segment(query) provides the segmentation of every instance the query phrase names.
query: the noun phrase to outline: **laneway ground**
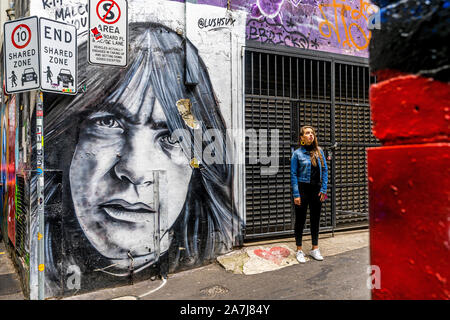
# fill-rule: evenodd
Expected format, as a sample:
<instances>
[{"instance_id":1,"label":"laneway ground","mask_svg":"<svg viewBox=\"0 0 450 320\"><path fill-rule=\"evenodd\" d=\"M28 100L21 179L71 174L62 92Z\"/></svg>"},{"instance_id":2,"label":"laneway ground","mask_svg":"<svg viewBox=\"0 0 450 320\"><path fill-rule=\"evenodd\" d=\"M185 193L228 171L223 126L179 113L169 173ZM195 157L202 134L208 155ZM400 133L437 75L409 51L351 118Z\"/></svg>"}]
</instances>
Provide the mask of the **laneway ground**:
<instances>
[{"instance_id":1,"label":"laneway ground","mask_svg":"<svg viewBox=\"0 0 450 320\"><path fill-rule=\"evenodd\" d=\"M113 299L130 300L139 297L143 300L285 300L318 300L322 299L343 300L351 299L366 300L371 298L370 291L367 287L369 256L369 234L368 230L339 233L320 235L319 245L325 260L320 262L307 257L307 264L298 264L295 258L295 243L293 238L246 244L244 248L218 258L219 262L199 268L170 275L166 282L160 280L139 282L132 286L107 289L68 298L64 300L108 300ZM20 286L19 280L3 243L0 243L0 300L20 300L24 299ZM256 257L254 251L269 252L274 248L287 248L290 252L289 257L284 257L278 264ZM308 253L311 246L310 236L304 236L304 252ZM245 266L239 265L240 260L246 262Z\"/></svg>"},{"instance_id":2,"label":"laneway ground","mask_svg":"<svg viewBox=\"0 0 450 320\"><path fill-rule=\"evenodd\" d=\"M65 298L69 300L128 299L141 296L141 300L210 300L262 300L295 299L316 300L322 299L343 300L351 299L360 300L369 300L371 296L370 291L367 287L369 259L369 232L365 230L342 233L335 233L335 238L327 234L321 236L319 241L324 261L308 260L306 264L291 263L286 267L272 271L252 274L237 274L227 270L220 264L216 263L196 269L170 275L166 283L159 280L141 282L131 286L103 290L87 294ZM256 248L286 247L296 249L292 238L267 242L253 243L238 251L249 250ZM305 237L303 249L307 253L311 247L310 237Z\"/></svg>"},{"instance_id":3,"label":"laneway ground","mask_svg":"<svg viewBox=\"0 0 450 320\"><path fill-rule=\"evenodd\" d=\"M23 300L24 298L21 288L20 283L18 276L15 271L14 267L9 257L3 242L0 242L0 300Z\"/></svg>"}]
</instances>

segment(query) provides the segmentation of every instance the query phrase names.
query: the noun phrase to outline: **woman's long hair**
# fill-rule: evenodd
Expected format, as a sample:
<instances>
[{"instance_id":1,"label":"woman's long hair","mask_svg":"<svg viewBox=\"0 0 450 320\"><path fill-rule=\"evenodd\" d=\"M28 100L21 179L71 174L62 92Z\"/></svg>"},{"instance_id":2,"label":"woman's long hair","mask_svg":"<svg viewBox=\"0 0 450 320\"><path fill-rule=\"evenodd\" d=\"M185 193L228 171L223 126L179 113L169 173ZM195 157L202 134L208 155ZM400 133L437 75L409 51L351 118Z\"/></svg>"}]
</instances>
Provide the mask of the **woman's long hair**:
<instances>
[{"instance_id":1,"label":"woman's long hair","mask_svg":"<svg viewBox=\"0 0 450 320\"><path fill-rule=\"evenodd\" d=\"M46 238L47 277L55 282L63 282L61 277L68 265L77 264L83 273L107 267L109 262L90 245L77 220L70 190L69 170L78 139L81 122L91 113L99 110L105 100L117 100L124 94L133 94L133 89L127 86L136 78L151 86L164 111L170 132L182 129L189 133L193 142L194 130L186 125L177 108L177 101L188 98L192 104L192 113L199 122L201 130L217 129L226 137L226 130L206 67L200 57L195 56L196 49L191 43L167 27L152 23L130 23L130 49L129 66L124 69L88 65L86 43L78 47L79 88L87 90L73 97L50 94L45 94L45 167L47 171L45 178ZM169 271L179 270L202 264L231 249L242 228L242 222L232 205L232 166L226 162L222 164L206 165L193 169L185 204L170 233L172 237L167 259ZM184 86L185 70L198 70L199 80L197 86ZM36 209L37 199L34 193L32 207ZM33 160L36 165L36 146L34 146ZM33 176L32 183L35 189L37 177ZM194 154L203 152L195 147ZM182 149L187 155L192 151ZM209 141L204 141L201 150Z\"/></svg>"},{"instance_id":2,"label":"woman's long hair","mask_svg":"<svg viewBox=\"0 0 450 320\"><path fill-rule=\"evenodd\" d=\"M306 129L311 129L314 135L314 140L312 144L312 149L310 152L310 158L313 166L317 166L317 159L320 159L321 165L324 168L325 164L321 151L320 153L321 148L319 146L317 135L315 129L311 126L304 126L300 128L300 133L299 144L301 144L301 138L302 138L304 134Z\"/></svg>"}]
</instances>

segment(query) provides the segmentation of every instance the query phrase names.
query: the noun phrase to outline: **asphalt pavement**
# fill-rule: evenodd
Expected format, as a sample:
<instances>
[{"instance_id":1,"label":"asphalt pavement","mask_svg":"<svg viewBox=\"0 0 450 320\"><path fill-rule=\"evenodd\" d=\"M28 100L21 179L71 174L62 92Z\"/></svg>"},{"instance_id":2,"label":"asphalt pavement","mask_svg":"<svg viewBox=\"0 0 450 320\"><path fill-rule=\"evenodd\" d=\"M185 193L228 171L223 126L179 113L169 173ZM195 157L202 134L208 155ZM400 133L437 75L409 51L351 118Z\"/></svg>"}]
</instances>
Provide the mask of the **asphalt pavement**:
<instances>
[{"instance_id":1,"label":"asphalt pavement","mask_svg":"<svg viewBox=\"0 0 450 320\"><path fill-rule=\"evenodd\" d=\"M318 300L322 299L331 300L370 300L371 295L366 283L368 278L367 269L369 262L369 251L368 246L325 258L323 261L310 260L305 264L297 264L278 270L251 275L236 274L226 271L220 264L216 263L203 267L170 275L165 283L161 280L141 282L131 286L103 290L92 293L66 298L72 300L107 300L111 299L130 300L136 299L147 300L277 300L281 299L292 300Z\"/></svg>"},{"instance_id":2,"label":"asphalt pavement","mask_svg":"<svg viewBox=\"0 0 450 320\"><path fill-rule=\"evenodd\" d=\"M137 282L132 286L112 288L66 298L64 300L109 300L113 299L128 300L279 300L370 300L371 292L367 287L369 256L368 230L358 232L339 234L334 237L324 236L321 242L323 250L324 260L320 261L310 259L304 264L293 264L280 269L252 274L238 274L226 269L218 262L195 269L169 275L166 281L161 280ZM0 300L19 300L24 299L20 286L20 282L3 244L0 242ZM287 245L293 246L292 241L280 240L281 242L272 241L271 246ZM307 239L304 246L306 252L309 244Z\"/></svg>"},{"instance_id":3,"label":"asphalt pavement","mask_svg":"<svg viewBox=\"0 0 450 320\"><path fill-rule=\"evenodd\" d=\"M24 299L19 278L14 268L13 264L5 247L4 243L0 240L0 300L22 300Z\"/></svg>"}]
</instances>

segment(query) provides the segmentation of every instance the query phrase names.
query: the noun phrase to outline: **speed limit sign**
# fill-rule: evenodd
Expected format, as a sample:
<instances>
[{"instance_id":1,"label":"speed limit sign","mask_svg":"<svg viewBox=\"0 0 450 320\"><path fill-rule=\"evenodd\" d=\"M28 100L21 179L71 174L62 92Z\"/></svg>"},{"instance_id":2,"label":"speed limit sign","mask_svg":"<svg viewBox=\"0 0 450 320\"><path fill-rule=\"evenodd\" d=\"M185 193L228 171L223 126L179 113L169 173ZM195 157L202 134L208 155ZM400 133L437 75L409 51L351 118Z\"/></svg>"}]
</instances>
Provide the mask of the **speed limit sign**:
<instances>
[{"instance_id":1,"label":"speed limit sign","mask_svg":"<svg viewBox=\"0 0 450 320\"><path fill-rule=\"evenodd\" d=\"M18 49L24 49L31 42L32 34L30 27L29 28L27 24L23 23L22 23L15 27L15 28L12 33L11 40L14 46Z\"/></svg>"},{"instance_id":2,"label":"speed limit sign","mask_svg":"<svg viewBox=\"0 0 450 320\"><path fill-rule=\"evenodd\" d=\"M4 43L5 53L4 57L5 73L5 91L9 94L38 89L40 85L39 42L39 38L38 17L29 17L31 18L20 19L4 23Z\"/></svg>"}]
</instances>

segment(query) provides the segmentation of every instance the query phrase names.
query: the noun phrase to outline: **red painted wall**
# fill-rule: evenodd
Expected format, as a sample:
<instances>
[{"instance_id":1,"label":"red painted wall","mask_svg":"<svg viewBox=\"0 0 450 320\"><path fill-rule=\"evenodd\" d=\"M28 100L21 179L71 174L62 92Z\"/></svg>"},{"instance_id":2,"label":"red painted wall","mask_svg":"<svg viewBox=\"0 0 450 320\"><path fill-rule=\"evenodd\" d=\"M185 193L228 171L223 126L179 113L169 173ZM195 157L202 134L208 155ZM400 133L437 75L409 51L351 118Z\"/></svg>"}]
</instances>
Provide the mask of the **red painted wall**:
<instances>
[{"instance_id":1,"label":"red painted wall","mask_svg":"<svg viewBox=\"0 0 450 320\"><path fill-rule=\"evenodd\" d=\"M368 149L371 264L379 266L381 288L372 290L372 299L450 299L450 250L450 145L449 141L450 107L450 84L423 77L396 75L371 87L371 104L374 134L383 142L384 147Z\"/></svg>"}]
</instances>

